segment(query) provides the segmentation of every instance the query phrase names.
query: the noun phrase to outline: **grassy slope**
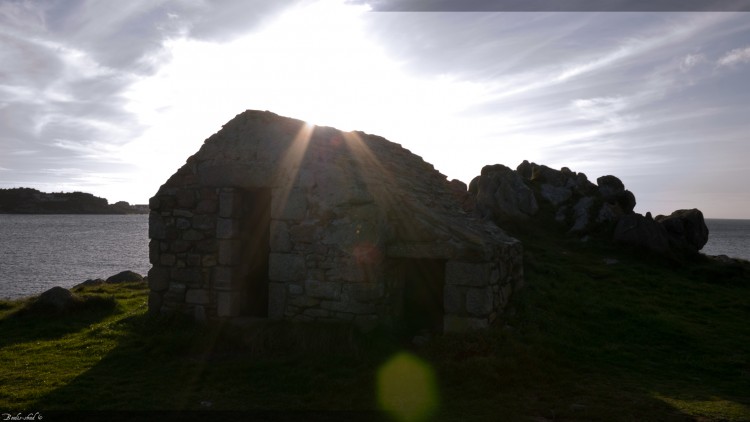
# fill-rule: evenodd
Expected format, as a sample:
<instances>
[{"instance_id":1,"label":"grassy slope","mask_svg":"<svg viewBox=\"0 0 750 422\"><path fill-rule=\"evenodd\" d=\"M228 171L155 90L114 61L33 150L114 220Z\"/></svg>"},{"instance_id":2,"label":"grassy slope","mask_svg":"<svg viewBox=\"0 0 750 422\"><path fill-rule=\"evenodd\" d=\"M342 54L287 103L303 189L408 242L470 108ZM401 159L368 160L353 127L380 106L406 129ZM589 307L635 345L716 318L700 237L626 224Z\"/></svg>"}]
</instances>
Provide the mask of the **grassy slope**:
<instances>
[{"instance_id":1,"label":"grassy slope","mask_svg":"<svg viewBox=\"0 0 750 422\"><path fill-rule=\"evenodd\" d=\"M491 330L461 335L445 335L419 347L401 344L383 335L362 336L340 327L293 326L282 324L252 330L223 327L196 327L175 321L151 320L145 314L146 291L143 285L106 286L85 294L115 295L116 306L91 309L63 318L8 317L19 303L0 303L0 410L107 409L203 409L210 403L210 409L355 410L377 409L376 381L378 368L405 347L431 365L436 375L440 400L437 420L750 420L750 287L750 274L745 270L705 262L682 266L619 251L595 240L585 243L554 234L554 228L512 224L509 231L525 241L527 286L517 295L507 316Z\"/></svg>"}]
</instances>

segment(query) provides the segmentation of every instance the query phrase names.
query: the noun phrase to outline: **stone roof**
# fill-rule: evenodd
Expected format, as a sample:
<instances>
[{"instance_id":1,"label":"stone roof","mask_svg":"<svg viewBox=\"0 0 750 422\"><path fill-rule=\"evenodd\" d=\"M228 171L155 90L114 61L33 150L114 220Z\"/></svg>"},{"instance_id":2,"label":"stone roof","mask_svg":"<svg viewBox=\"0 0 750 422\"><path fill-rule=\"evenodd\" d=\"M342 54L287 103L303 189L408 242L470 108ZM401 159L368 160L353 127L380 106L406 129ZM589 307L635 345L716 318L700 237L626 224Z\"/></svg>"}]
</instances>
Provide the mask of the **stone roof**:
<instances>
[{"instance_id":1,"label":"stone roof","mask_svg":"<svg viewBox=\"0 0 750 422\"><path fill-rule=\"evenodd\" d=\"M177 188L195 186L253 188L271 188L274 194L272 218L296 220L315 220L335 231L335 222L342 219L368 222L356 234L369 239L383 249L389 257L460 259L471 261L494 260L502 251L502 246L518 243L492 223L474 218L461 208L461 193L452 187L445 176L420 157L399 145L381 137L359 132L345 132L329 127L312 126L300 120L282 117L270 112L248 110L238 115L205 141L200 150L161 187L159 195Z\"/></svg>"}]
</instances>

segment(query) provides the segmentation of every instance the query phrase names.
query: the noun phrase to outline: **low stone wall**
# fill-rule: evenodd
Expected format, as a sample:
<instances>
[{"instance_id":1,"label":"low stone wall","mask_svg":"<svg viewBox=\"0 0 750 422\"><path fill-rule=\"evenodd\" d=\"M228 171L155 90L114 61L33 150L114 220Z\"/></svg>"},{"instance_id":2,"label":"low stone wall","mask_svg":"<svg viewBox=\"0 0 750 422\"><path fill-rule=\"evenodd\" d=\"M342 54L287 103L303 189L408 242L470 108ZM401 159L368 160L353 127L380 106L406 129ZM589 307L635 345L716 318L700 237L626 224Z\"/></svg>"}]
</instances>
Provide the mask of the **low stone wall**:
<instances>
[{"instance_id":1,"label":"low stone wall","mask_svg":"<svg viewBox=\"0 0 750 422\"><path fill-rule=\"evenodd\" d=\"M506 247L505 252L498 262L486 263L477 263L454 261L448 261L446 265L446 277L444 289L444 308L445 312L444 327L445 332L465 331L471 329L488 327L506 307L513 292L521 288L523 284L522 248L520 242Z\"/></svg>"}]
</instances>

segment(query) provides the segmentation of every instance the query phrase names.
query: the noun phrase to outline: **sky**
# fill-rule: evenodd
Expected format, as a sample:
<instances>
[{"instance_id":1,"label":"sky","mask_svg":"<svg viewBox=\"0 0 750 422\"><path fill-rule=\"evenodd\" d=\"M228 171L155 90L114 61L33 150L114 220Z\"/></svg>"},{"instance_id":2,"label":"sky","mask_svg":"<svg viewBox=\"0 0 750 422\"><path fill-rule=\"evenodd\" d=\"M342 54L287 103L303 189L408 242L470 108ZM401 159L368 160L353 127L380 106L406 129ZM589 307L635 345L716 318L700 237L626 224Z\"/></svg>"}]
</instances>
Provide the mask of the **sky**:
<instances>
[{"instance_id":1,"label":"sky","mask_svg":"<svg viewBox=\"0 0 750 422\"><path fill-rule=\"evenodd\" d=\"M750 7L742 1L705 10L686 2L632 2L594 9L587 1L502 3L487 1L294 0L132 0L125 2L94 0L0 0L0 188L31 187L50 192L83 191L115 201L143 204L223 124L246 109L268 110L315 124L381 135L424 158L447 176L469 183L485 165L502 164L514 168L524 160L585 173L591 181L606 174L616 175L636 195L638 213L668 214L677 209L700 208L707 218L750 218Z\"/></svg>"}]
</instances>

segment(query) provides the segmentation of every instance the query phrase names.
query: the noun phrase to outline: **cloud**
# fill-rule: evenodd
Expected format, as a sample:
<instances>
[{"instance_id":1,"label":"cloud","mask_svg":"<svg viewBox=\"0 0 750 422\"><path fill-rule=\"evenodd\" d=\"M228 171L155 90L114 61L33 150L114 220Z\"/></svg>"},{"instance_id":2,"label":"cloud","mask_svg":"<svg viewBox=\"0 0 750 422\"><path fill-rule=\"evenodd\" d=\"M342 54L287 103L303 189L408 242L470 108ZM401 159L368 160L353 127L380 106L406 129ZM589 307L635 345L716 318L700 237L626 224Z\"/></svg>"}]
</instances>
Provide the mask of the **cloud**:
<instances>
[{"instance_id":1,"label":"cloud","mask_svg":"<svg viewBox=\"0 0 750 422\"><path fill-rule=\"evenodd\" d=\"M702 54L689 54L682 58L682 59L679 63L679 67L680 71L684 73L688 72L695 67L702 63L704 63L707 61L706 57Z\"/></svg>"},{"instance_id":2,"label":"cloud","mask_svg":"<svg viewBox=\"0 0 750 422\"><path fill-rule=\"evenodd\" d=\"M750 46L747 47L734 49L728 52L723 56L717 60L717 67L730 67L746 63L750 63Z\"/></svg>"},{"instance_id":3,"label":"cloud","mask_svg":"<svg viewBox=\"0 0 750 422\"><path fill-rule=\"evenodd\" d=\"M621 97L597 97L599 98L577 99L572 102L573 109L583 118L589 120L600 121L604 120L609 121L614 121L619 120L619 115L626 107L626 100Z\"/></svg>"},{"instance_id":4,"label":"cloud","mask_svg":"<svg viewBox=\"0 0 750 422\"><path fill-rule=\"evenodd\" d=\"M135 83L155 73L171 60L168 42L174 39L228 40L254 30L283 9L299 1L245 0L197 1L135 0L115 5L95 0L27 0L23 1L0 1L0 133L4 134L0 147L0 166L23 176L25 180L40 180L34 175L50 168L68 167L72 161L84 171L100 167L102 162L121 167L129 165L121 149L146 129L141 116L129 109L128 92Z\"/></svg>"}]
</instances>

